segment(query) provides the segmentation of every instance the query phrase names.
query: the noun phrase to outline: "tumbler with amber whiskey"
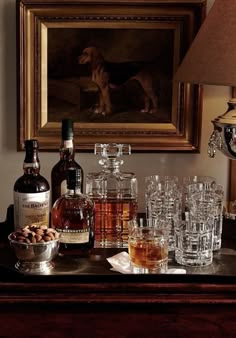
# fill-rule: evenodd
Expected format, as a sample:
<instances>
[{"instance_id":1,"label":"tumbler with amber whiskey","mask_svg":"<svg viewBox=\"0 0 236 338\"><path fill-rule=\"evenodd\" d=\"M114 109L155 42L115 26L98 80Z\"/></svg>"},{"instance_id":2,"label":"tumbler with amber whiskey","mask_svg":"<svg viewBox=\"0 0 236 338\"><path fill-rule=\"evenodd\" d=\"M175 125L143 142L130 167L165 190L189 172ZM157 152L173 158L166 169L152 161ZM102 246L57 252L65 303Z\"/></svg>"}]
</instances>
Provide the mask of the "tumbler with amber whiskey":
<instances>
[{"instance_id":1,"label":"tumbler with amber whiskey","mask_svg":"<svg viewBox=\"0 0 236 338\"><path fill-rule=\"evenodd\" d=\"M130 221L129 224L129 228L128 249L130 261L130 268L132 273L143 273L145 274L166 273L168 268L168 234L166 229L158 227L155 225L140 226L137 221Z\"/></svg>"}]
</instances>

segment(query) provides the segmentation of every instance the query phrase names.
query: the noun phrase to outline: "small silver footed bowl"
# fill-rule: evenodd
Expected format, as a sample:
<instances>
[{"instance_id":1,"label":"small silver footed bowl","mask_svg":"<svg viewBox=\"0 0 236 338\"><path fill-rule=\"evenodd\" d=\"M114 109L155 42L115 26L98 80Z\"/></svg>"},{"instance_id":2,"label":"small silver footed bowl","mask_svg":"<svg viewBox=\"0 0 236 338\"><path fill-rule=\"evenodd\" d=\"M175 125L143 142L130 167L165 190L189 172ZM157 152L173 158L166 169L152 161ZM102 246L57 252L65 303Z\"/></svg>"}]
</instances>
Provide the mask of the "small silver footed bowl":
<instances>
[{"instance_id":1,"label":"small silver footed bowl","mask_svg":"<svg viewBox=\"0 0 236 338\"><path fill-rule=\"evenodd\" d=\"M54 268L54 264L53 259L57 256L59 249L60 241L59 243L59 238L42 243L25 243L17 241L13 238L15 233L11 233L8 237L11 248L13 249L18 260L15 265L15 268L20 272L30 274L48 274Z\"/></svg>"}]
</instances>

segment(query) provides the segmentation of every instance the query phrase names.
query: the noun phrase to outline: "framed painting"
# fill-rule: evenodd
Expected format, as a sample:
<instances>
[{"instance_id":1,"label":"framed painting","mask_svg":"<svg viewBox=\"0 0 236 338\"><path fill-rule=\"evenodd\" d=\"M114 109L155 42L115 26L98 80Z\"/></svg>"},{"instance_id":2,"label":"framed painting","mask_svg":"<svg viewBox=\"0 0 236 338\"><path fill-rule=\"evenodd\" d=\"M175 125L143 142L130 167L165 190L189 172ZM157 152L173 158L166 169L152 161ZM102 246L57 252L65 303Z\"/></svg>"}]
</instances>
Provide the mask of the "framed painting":
<instances>
[{"instance_id":1,"label":"framed painting","mask_svg":"<svg viewBox=\"0 0 236 338\"><path fill-rule=\"evenodd\" d=\"M24 139L37 138L40 145L40 150L57 151L60 143L61 120L68 117L73 119L75 132L75 147L83 151L93 151L95 143L129 143L134 151L165 151L198 152L200 140L202 99L200 86L176 83L173 79L175 72L205 17L206 0L143 1L135 0L130 1L36 0L17 0L18 98L18 150L23 150Z\"/></svg>"}]
</instances>

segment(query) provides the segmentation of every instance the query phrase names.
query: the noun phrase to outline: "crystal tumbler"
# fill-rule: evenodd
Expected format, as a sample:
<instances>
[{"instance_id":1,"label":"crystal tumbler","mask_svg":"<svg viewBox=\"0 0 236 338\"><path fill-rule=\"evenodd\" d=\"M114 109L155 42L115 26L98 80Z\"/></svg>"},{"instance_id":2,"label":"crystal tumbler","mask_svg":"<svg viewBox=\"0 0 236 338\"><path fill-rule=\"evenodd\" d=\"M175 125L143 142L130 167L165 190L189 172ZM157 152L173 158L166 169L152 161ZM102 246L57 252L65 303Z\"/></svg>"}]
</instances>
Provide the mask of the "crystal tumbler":
<instances>
[{"instance_id":1,"label":"crystal tumbler","mask_svg":"<svg viewBox=\"0 0 236 338\"><path fill-rule=\"evenodd\" d=\"M165 224L165 226L168 231L168 241L169 251L173 251L175 247L175 228L179 223L181 219L182 208L181 204L182 200L182 190L177 176L167 176L153 175L145 178L145 192L146 214L148 219L152 219L157 221L157 227L159 223L160 224Z\"/></svg>"},{"instance_id":2,"label":"crystal tumbler","mask_svg":"<svg viewBox=\"0 0 236 338\"><path fill-rule=\"evenodd\" d=\"M189 213L186 213L187 216L185 220L181 222L180 226L175 229L176 242L175 255L176 262L182 265L193 266L205 266L211 264L213 259L213 240L214 232L215 210L215 192L207 191L201 191L191 195L189 199Z\"/></svg>"},{"instance_id":3,"label":"crystal tumbler","mask_svg":"<svg viewBox=\"0 0 236 338\"><path fill-rule=\"evenodd\" d=\"M167 230L148 225L146 226L139 226L138 222L132 220L129 224L128 251L129 252L131 272L134 273L166 273L168 266L168 240L166 231Z\"/></svg>"}]
</instances>

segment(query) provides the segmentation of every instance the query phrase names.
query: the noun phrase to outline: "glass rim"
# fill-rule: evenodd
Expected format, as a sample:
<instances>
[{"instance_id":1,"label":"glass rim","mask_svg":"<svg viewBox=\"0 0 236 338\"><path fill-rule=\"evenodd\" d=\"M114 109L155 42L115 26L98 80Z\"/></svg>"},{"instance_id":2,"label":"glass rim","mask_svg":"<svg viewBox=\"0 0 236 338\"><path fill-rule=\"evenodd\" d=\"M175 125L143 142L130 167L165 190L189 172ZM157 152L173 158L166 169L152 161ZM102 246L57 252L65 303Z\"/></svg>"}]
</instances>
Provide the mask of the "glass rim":
<instances>
[{"instance_id":1,"label":"glass rim","mask_svg":"<svg viewBox=\"0 0 236 338\"><path fill-rule=\"evenodd\" d=\"M161 175L155 174L153 175L145 176L145 182L147 182L151 180L156 180L154 181L160 182L164 181L164 183L167 179L167 181L170 180L172 181L175 180L178 182L179 181L179 177L176 175Z\"/></svg>"}]
</instances>

